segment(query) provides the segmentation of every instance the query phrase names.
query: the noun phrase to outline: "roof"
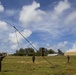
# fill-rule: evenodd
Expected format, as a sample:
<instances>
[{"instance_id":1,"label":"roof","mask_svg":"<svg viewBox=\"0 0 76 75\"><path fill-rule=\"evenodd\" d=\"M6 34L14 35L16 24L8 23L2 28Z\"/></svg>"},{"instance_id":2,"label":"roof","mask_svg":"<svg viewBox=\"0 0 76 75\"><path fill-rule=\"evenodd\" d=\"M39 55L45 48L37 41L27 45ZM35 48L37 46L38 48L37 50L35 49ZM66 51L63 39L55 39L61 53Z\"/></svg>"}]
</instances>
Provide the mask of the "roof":
<instances>
[{"instance_id":1,"label":"roof","mask_svg":"<svg viewBox=\"0 0 76 75\"><path fill-rule=\"evenodd\" d=\"M49 54L46 56L57 56L59 54Z\"/></svg>"}]
</instances>

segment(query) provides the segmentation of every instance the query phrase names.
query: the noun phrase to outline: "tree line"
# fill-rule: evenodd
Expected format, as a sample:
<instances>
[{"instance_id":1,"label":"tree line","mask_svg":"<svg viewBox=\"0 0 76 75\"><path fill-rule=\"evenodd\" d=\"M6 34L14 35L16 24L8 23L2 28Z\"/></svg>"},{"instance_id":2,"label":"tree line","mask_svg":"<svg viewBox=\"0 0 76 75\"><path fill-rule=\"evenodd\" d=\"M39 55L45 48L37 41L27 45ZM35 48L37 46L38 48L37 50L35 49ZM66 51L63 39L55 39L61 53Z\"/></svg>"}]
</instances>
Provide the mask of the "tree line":
<instances>
[{"instance_id":1,"label":"tree line","mask_svg":"<svg viewBox=\"0 0 76 75\"><path fill-rule=\"evenodd\" d=\"M48 49L41 47L42 48L38 48L40 49L36 51L32 48L24 48L26 49L20 48L19 50L15 50L17 51L12 55L21 56L32 56L33 55L38 56L42 56L43 53L45 57L46 56L49 54L53 54L58 53L56 54L63 55L64 54L59 48L57 52L56 52L52 49Z\"/></svg>"}]
</instances>

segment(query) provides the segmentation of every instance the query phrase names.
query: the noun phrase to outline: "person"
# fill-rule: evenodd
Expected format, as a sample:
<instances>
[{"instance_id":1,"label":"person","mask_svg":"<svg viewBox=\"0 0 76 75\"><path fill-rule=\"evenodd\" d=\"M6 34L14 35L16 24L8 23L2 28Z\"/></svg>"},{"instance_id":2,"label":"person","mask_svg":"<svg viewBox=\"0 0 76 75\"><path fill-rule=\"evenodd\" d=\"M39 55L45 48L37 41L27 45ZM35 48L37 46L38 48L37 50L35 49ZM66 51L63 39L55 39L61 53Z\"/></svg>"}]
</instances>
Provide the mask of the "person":
<instances>
[{"instance_id":1,"label":"person","mask_svg":"<svg viewBox=\"0 0 76 75\"><path fill-rule=\"evenodd\" d=\"M70 56L68 54L67 59L68 64L70 60Z\"/></svg>"},{"instance_id":2,"label":"person","mask_svg":"<svg viewBox=\"0 0 76 75\"><path fill-rule=\"evenodd\" d=\"M3 60L3 59L2 55L1 57L0 55L0 72L2 67L1 61Z\"/></svg>"},{"instance_id":3,"label":"person","mask_svg":"<svg viewBox=\"0 0 76 75\"><path fill-rule=\"evenodd\" d=\"M0 71L1 73L2 64L1 64L4 57L5 59L6 55L0 55Z\"/></svg>"},{"instance_id":4,"label":"person","mask_svg":"<svg viewBox=\"0 0 76 75\"><path fill-rule=\"evenodd\" d=\"M1 70L1 56L0 58L0 72Z\"/></svg>"},{"instance_id":5,"label":"person","mask_svg":"<svg viewBox=\"0 0 76 75\"><path fill-rule=\"evenodd\" d=\"M35 55L33 55L32 60L34 64L35 61Z\"/></svg>"}]
</instances>

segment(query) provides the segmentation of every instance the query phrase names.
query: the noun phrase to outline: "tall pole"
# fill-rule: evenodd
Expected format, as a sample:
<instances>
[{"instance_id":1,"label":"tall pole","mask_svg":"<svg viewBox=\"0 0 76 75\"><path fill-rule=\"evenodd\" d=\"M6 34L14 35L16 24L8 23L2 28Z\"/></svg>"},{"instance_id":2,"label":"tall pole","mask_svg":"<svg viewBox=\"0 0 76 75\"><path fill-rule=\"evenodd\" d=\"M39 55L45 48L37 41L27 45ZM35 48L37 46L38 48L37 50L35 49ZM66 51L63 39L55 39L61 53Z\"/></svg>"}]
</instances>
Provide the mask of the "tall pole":
<instances>
[{"instance_id":1,"label":"tall pole","mask_svg":"<svg viewBox=\"0 0 76 75\"><path fill-rule=\"evenodd\" d=\"M30 44L30 42L26 37L21 34L21 32L19 32L17 28L14 26L13 26L24 38L37 52L37 50L32 44L31 42ZM50 61L49 61L43 56L41 57L49 63L53 65Z\"/></svg>"}]
</instances>

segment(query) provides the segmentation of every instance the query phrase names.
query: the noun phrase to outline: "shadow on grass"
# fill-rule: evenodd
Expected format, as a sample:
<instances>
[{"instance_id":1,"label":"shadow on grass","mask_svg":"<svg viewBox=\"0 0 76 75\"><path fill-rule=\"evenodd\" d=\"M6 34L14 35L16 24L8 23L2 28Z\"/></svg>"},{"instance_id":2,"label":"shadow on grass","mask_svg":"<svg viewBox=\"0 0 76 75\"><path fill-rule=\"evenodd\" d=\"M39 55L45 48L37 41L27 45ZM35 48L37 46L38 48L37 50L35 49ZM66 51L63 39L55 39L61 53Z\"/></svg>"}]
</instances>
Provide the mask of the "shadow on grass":
<instances>
[{"instance_id":1,"label":"shadow on grass","mask_svg":"<svg viewBox=\"0 0 76 75\"><path fill-rule=\"evenodd\" d=\"M61 66L59 65L55 64L57 65L53 65L49 67L52 68L54 68L52 69L58 68Z\"/></svg>"},{"instance_id":2,"label":"shadow on grass","mask_svg":"<svg viewBox=\"0 0 76 75\"><path fill-rule=\"evenodd\" d=\"M0 72L15 72L15 70L3 70Z\"/></svg>"}]
</instances>

